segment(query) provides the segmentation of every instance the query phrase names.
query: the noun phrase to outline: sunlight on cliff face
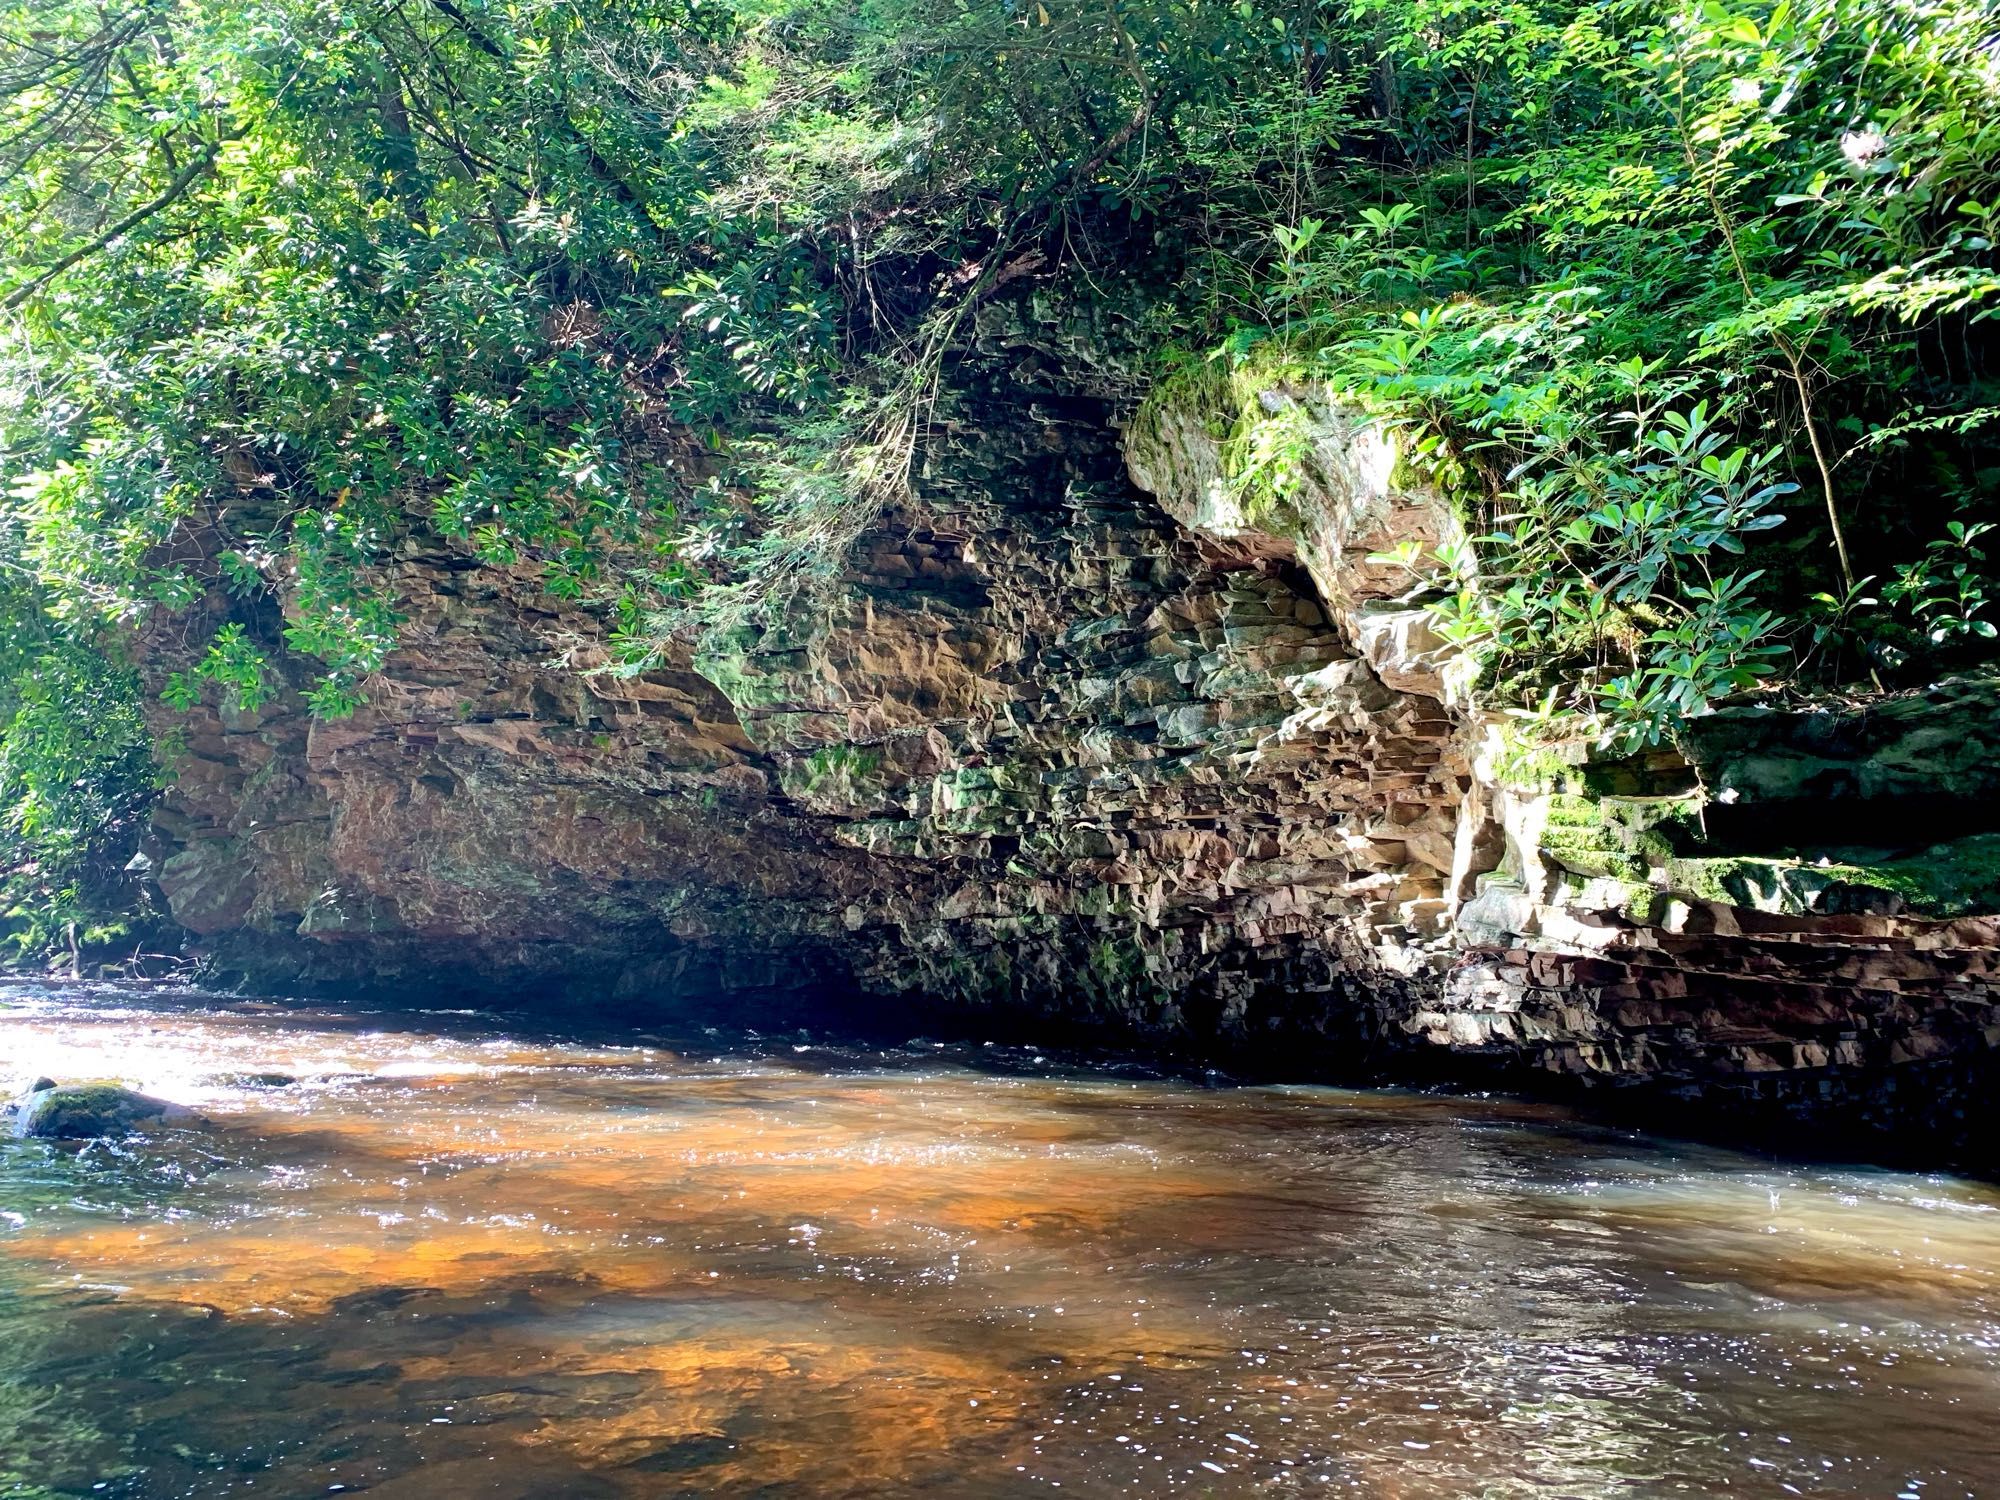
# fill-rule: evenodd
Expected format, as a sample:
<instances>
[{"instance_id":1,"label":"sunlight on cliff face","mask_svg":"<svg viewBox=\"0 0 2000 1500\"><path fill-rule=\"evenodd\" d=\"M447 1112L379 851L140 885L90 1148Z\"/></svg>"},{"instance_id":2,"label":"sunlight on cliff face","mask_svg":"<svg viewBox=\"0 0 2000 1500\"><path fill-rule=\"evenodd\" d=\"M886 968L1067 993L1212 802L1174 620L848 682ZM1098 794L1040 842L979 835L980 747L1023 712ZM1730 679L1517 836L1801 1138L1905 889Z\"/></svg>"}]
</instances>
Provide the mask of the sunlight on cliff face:
<instances>
[{"instance_id":1,"label":"sunlight on cliff face","mask_svg":"<svg viewBox=\"0 0 2000 1500\"><path fill-rule=\"evenodd\" d=\"M1614 1474L1641 1488L1871 1494L1915 1478L1955 1495L1966 1453L2000 1473L1982 1424L2000 1391L2000 1196L1959 1182L1778 1167L1571 1128L1541 1108L1311 1090L1205 1091L1171 1083L1021 1076L1030 1058L982 1048L849 1051L794 1042L607 1046L502 1037L474 1018L42 1003L0 1012L0 1057L8 1074L117 1078L202 1110L205 1123L140 1142L14 1146L0 1164L0 1448L36 1457L28 1483L147 1496L367 1488L395 1495L757 1495L1261 1493L1275 1485L1385 1496L1564 1495ZM61 1405L22 1397L58 1379Z\"/></svg>"}]
</instances>

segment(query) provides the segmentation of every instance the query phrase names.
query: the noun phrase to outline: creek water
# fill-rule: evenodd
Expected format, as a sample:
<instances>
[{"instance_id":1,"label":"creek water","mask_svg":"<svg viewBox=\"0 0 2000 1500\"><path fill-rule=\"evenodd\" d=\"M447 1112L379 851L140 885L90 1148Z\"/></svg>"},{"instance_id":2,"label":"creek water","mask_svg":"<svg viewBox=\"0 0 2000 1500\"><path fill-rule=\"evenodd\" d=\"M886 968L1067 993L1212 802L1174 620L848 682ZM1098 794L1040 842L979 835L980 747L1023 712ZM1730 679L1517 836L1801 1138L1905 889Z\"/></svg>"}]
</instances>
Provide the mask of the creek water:
<instances>
[{"instance_id":1,"label":"creek water","mask_svg":"<svg viewBox=\"0 0 2000 1500\"><path fill-rule=\"evenodd\" d=\"M0 1496L764 1497L1207 1496L2000 1496L2000 1191L1960 1179L1770 1161L1598 1127L1542 1105L1305 1087L1216 1087L1012 1047L917 1042L888 1047L736 1034L561 1036L496 1017L318 1008L101 989L0 991L0 1078L116 1078L198 1109L199 1122L117 1142L0 1144Z\"/></svg>"}]
</instances>

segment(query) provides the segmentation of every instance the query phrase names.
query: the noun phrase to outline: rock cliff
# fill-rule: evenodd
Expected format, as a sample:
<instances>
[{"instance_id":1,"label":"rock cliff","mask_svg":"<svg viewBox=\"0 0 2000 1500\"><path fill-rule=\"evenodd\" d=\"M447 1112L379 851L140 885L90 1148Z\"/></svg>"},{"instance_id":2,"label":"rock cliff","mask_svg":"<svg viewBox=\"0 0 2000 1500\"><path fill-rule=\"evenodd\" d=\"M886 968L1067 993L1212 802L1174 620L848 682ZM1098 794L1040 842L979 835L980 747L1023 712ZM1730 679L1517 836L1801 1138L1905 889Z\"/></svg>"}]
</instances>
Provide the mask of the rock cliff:
<instances>
[{"instance_id":1,"label":"rock cliff","mask_svg":"<svg viewBox=\"0 0 2000 1500\"><path fill-rule=\"evenodd\" d=\"M868 529L829 595L631 682L578 671L604 659L602 614L547 598L532 568L494 569L414 530L376 580L409 616L404 643L351 720L314 723L293 689L251 714L203 706L175 723L183 748L146 852L173 912L225 966L274 984L373 983L652 1006L790 995L893 997L939 1011L1038 1016L1331 1076L1628 1086L1626 1093L1859 1126L1921 1124L1977 1154L1999 1051L2000 692L1960 682L1862 713L1732 711L1692 727L1687 756L1511 769L1497 730L1469 705L1464 669L1381 554L1403 540L1451 537L1451 508L1406 474L1389 439L1279 381L1255 397L1292 432L1294 471L1282 504L1248 504L1233 477L1231 407L1201 380L1140 405L1136 381L1024 335L1016 312L995 308L938 415L911 503ZM246 610L222 589L147 643L159 671L203 625Z\"/></svg>"}]
</instances>

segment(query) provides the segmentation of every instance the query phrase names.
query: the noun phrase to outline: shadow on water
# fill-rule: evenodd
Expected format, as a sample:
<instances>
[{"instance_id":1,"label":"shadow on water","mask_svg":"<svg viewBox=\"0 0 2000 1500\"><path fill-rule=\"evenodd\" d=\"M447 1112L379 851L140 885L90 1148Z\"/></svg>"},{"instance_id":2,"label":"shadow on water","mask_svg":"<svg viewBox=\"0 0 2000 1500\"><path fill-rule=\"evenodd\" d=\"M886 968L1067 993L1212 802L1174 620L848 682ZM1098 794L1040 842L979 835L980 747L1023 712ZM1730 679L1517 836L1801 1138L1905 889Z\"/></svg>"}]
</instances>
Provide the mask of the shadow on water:
<instances>
[{"instance_id":1,"label":"shadow on water","mask_svg":"<svg viewBox=\"0 0 2000 1500\"><path fill-rule=\"evenodd\" d=\"M498 1017L341 1010L116 992L26 995L0 1014L0 1073L119 1077L200 1109L202 1128L79 1147L20 1142L0 1150L0 1496L298 1495L755 1497L1344 1494L1374 1496L2000 1495L2000 1192L1951 1178L1770 1161L1583 1123L1550 1105L1302 1087L1207 1087L1123 1060L972 1043L858 1043L797 1036L534 1030Z\"/></svg>"}]
</instances>

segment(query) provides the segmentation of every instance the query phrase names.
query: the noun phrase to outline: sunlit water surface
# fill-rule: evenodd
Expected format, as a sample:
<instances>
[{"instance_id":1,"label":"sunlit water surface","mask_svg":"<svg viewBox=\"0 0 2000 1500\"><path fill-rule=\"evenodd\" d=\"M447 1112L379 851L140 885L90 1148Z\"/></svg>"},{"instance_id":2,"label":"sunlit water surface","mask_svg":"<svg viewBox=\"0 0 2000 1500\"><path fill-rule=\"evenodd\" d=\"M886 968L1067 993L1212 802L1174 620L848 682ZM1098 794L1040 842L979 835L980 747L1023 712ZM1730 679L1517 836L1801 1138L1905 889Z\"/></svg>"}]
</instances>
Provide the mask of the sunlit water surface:
<instances>
[{"instance_id":1,"label":"sunlit water surface","mask_svg":"<svg viewBox=\"0 0 2000 1500\"><path fill-rule=\"evenodd\" d=\"M562 1041L491 1018L263 1006L195 997L0 991L0 1079L115 1077L200 1109L206 1124L113 1145L0 1144L0 1496L664 1497L1351 1495L1372 1497L1708 1495L2000 1496L2000 1192L1956 1179L1773 1163L1589 1126L1542 1106L1305 1088L1208 1088L1006 1048L921 1043L881 1050L719 1035Z\"/></svg>"}]
</instances>

